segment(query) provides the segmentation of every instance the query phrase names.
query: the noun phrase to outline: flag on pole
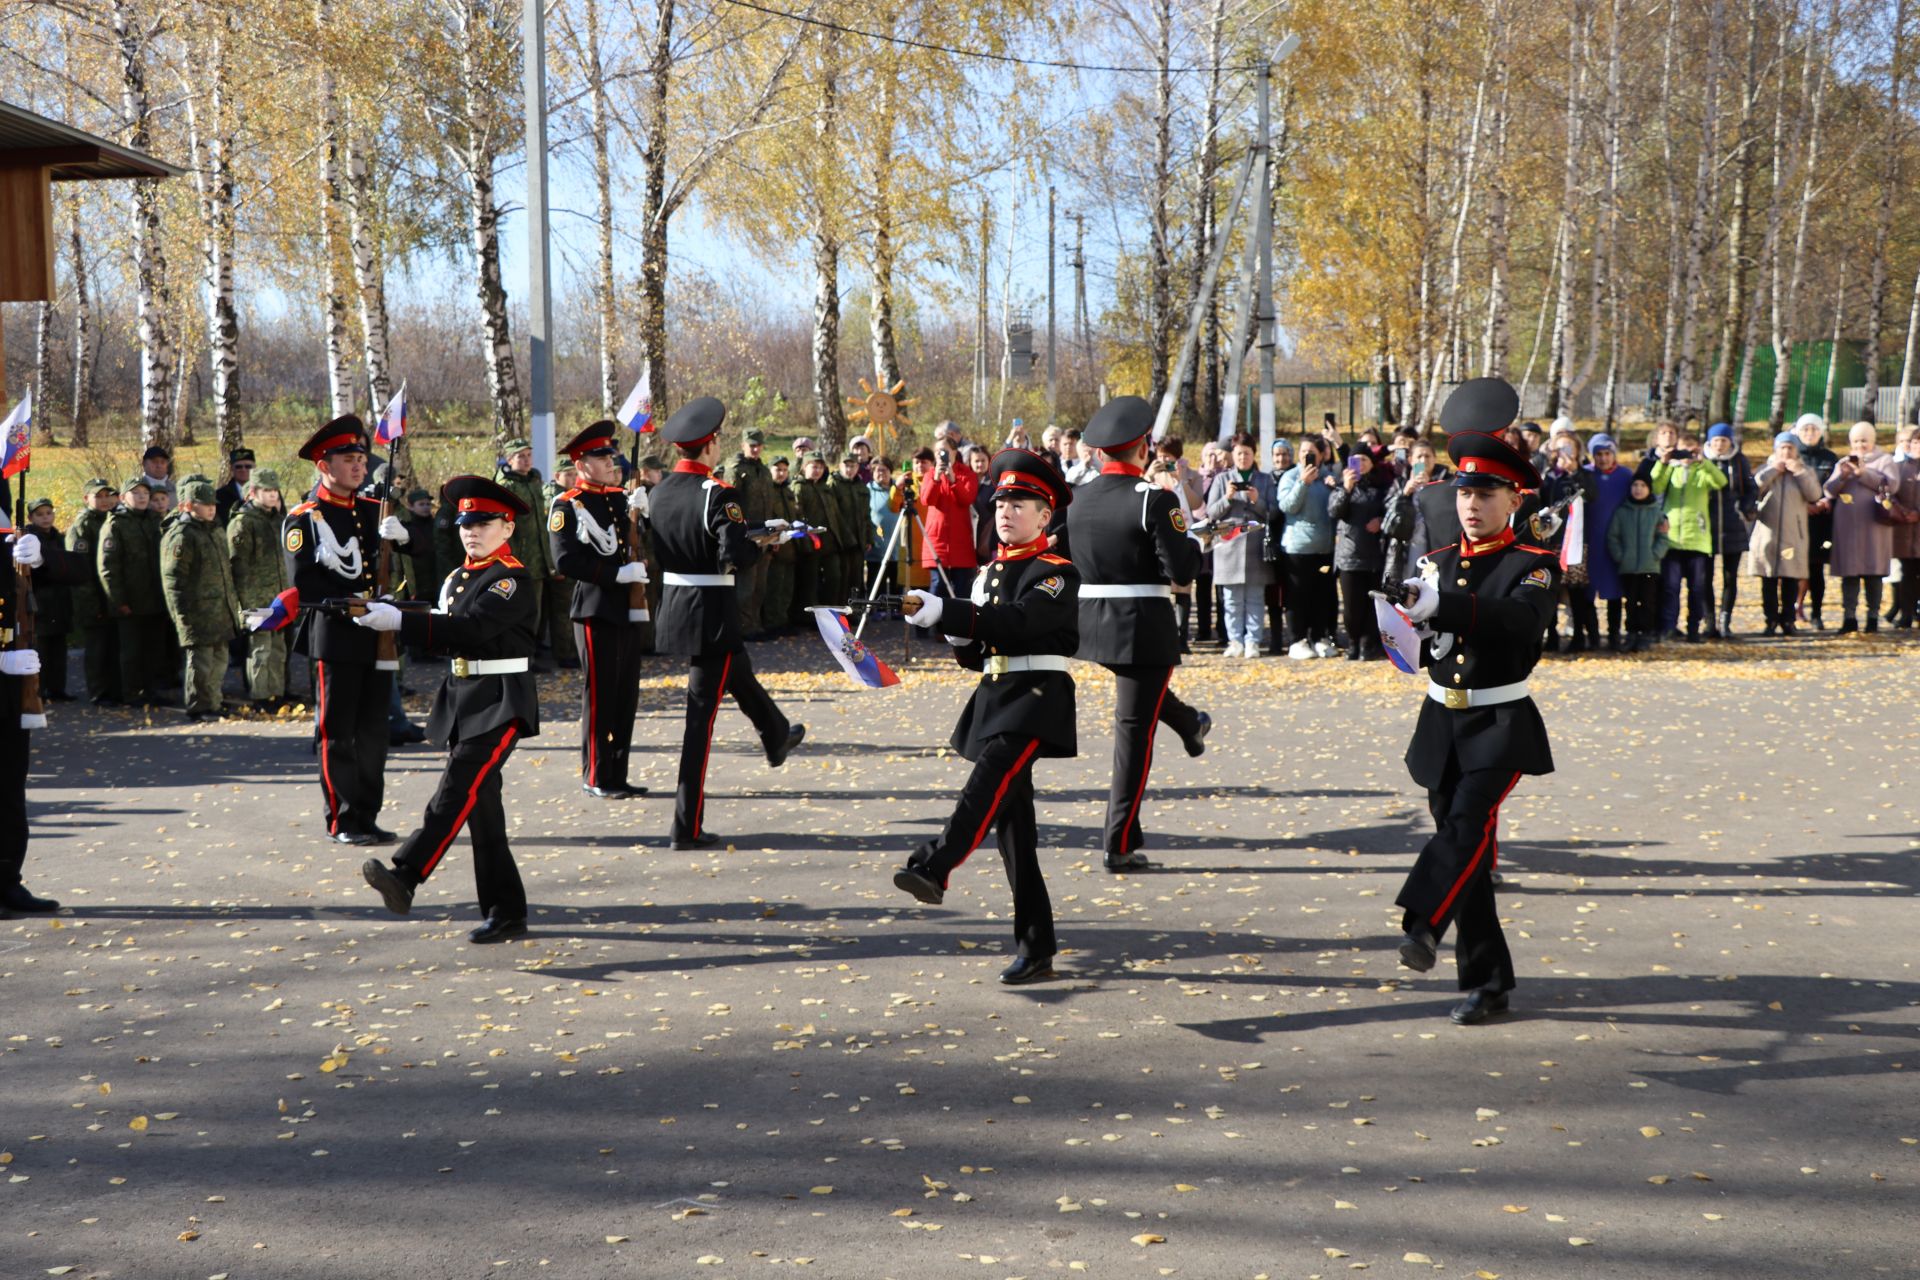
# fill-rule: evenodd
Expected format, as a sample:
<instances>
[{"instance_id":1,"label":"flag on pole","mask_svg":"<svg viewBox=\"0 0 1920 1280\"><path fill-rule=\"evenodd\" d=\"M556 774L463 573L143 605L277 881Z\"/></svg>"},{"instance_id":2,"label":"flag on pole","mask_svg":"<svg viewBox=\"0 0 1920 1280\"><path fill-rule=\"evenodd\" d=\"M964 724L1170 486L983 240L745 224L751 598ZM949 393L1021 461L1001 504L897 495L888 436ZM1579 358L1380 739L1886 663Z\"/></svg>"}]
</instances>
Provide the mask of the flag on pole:
<instances>
[{"instance_id":1,"label":"flag on pole","mask_svg":"<svg viewBox=\"0 0 1920 1280\"><path fill-rule=\"evenodd\" d=\"M13 477L28 468L30 461L30 446L32 395L30 387L22 400L0 425L0 477Z\"/></svg>"},{"instance_id":2,"label":"flag on pole","mask_svg":"<svg viewBox=\"0 0 1920 1280\"><path fill-rule=\"evenodd\" d=\"M821 605L808 609L814 615L822 639L847 675L856 683L869 688L882 688L899 684L899 676L875 655L855 634L845 612Z\"/></svg>"},{"instance_id":3,"label":"flag on pole","mask_svg":"<svg viewBox=\"0 0 1920 1280\"><path fill-rule=\"evenodd\" d=\"M1584 564L1586 560L1585 517L1584 498L1576 494L1571 501L1564 529L1560 557L1563 569Z\"/></svg>"},{"instance_id":4,"label":"flag on pole","mask_svg":"<svg viewBox=\"0 0 1920 1280\"><path fill-rule=\"evenodd\" d=\"M277 631L286 628L297 618L299 610L299 597L297 588L290 588L281 592L264 609L248 611L247 624L250 631Z\"/></svg>"},{"instance_id":5,"label":"flag on pole","mask_svg":"<svg viewBox=\"0 0 1920 1280\"><path fill-rule=\"evenodd\" d=\"M406 395L407 385L405 380L378 419L374 434L376 444L389 447L398 439L406 434Z\"/></svg>"},{"instance_id":6,"label":"flag on pole","mask_svg":"<svg viewBox=\"0 0 1920 1280\"><path fill-rule=\"evenodd\" d=\"M644 366L641 375L618 411L617 420L628 429L636 433L649 433L655 431L650 388L650 368Z\"/></svg>"},{"instance_id":7,"label":"flag on pole","mask_svg":"<svg viewBox=\"0 0 1920 1280\"><path fill-rule=\"evenodd\" d=\"M1400 608L1376 598L1373 602L1383 647L1388 658L1397 669L1408 674L1416 674L1419 669L1420 641L1411 622Z\"/></svg>"}]
</instances>

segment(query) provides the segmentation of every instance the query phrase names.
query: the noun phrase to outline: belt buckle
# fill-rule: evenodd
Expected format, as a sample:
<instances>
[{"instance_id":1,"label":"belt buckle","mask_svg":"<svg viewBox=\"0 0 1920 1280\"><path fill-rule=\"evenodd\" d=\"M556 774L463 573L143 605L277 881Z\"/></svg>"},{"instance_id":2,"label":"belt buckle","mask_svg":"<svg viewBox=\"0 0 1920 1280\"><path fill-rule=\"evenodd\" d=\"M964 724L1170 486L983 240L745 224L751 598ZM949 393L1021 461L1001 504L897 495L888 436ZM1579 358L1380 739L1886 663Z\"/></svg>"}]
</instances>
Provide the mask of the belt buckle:
<instances>
[{"instance_id":1,"label":"belt buckle","mask_svg":"<svg viewBox=\"0 0 1920 1280\"><path fill-rule=\"evenodd\" d=\"M1454 710L1469 709L1471 705L1470 690L1464 689L1447 688L1443 690L1445 707Z\"/></svg>"},{"instance_id":2,"label":"belt buckle","mask_svg":"<svg viewBox=\"0 0 1920 1280\"><path fill-rule=\"evenodd\" d=\"M983 667L983 673L995 679L1009 672L1009 659L1003 655L994 655L985 659Z\"/></svg>"},{"instance_id":3,"label":"belt buckle","mask_svg":"<svg viewBox=\"0 0 1920 1280\"><path fill-rule=\"evenodd\" d=\"M469 659L462 657L456 657L451 660L451 667L453 675L458 678L469 678L471 673Z\"/></svg>"}]
</instances>

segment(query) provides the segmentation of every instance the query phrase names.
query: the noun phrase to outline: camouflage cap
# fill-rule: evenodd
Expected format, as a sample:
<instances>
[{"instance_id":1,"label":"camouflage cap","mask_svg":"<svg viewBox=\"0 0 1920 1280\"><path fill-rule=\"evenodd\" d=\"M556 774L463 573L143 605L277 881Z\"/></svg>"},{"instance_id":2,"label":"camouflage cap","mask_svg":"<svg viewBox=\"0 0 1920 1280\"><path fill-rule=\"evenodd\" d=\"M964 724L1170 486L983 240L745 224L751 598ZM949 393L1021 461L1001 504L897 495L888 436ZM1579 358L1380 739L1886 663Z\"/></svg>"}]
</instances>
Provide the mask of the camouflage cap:
<instances>
[{"instance_id":1,"label":"camouflage cap","mask_svg":"<svg viewBox=\"0 0 1920 1280\"><path fill-rule=\"evenodd\" d=\"M815 462L819 462L825 465L825 459L822 454L816 451L810 451L803 455L800 460L802 467L806 466Z\"/></svg>"},{"instance_id":2,"label":"camouflage cap","mask_svg":"<svg viewBox=\"0 0 1920 1280\"><path fill-rule=\"evenodd\" d=\"M44 496L33 499L26 510L30 514L44 507L50 510L54 508L54 504L51 498Z\"/></svg>"},{"instance_id":3,"label":"camouflage cap","mask_svg":"<svg viewBox=\"0 0 1920 1280\"><path fill-rule=\"evenodd\" d=\"M433 497L431 492L423 488L413 488L407 495L407 500L409 504L424 500L431 501Z\"/></svg>"},{"instance_id":4,"label":"camouflage cap","mask_svg":"<svg viewBox=\"0 0 1920 1280\"><path fill-rule=\"evenodd\" d=\"M251 476L247 484L248 490L267 490L278 491L280 487L280 479L276 470L269 468L256 470Z\"/></svg>"},{"instance_id":5,"label":"camouflage cap","mask_svg":"<svg viewBox=\"0 0 1920 1280\"><path fill-rule=\"evenodd\" d=\"M665 470L665 463L659 455L649 454L642 457L639 461L639 465L642 469Z\"/></svg>"},{"instance_id":6,"label":"camouflage cap","mask_svg":"<svg viewBox=\"0 0 1920 1280\"><path fill-rule=\"evenodd\" d=\"M515 438L507 441L502 449L502 457L509 457L516 453L523 451L530 451L532 447L531 441L525 438Z\"/></svg>"},{"instance_id":7,"label":"camouflage cap","mask_svg":"<svg viewBox=\"0 0 1920 1280\"><path fill-rule=\"evenodd\" d=\"M88 499L101 492L119 492L113 484L101 477L95 477L87 480L83 487L83 495Z\"/></svg>"},{"instance_id":8,"label":"camouflage cap","mask_svg":"<svg viewBox=\"0 0 1920 1280\"><path fill-rule=\"evenodd\" d=\"M196 472L181 478L177 483L178 487L184 490L201 483L211 483L211 477L204 474Z\"/></svg>"},{"instance_id":9,"label":"camouflage cap","mask_svg":"<svg viewBox=\"0 0 1920 1280\"><path fill-rule=\"evenodd\" d=\"M128 492L137 487L146 489L151 493L154 487L153 481L143 473L133 476L126 485L122 486L121 492Z\"/></svg>"},{"instance_id":10,"label":"camouflage cap","mask_svg":"<svg viewBox=\"0 0 1920 1280\"><path fill-rule=\"evenodd\" d=\"M192 504L217 505L217 497L215 489L210 481L202 480L195 483L184 485L183 490L186 502Z\"/></svg>"},{"instance_id":11,"label":"camouflage cap","mask_svg":"<svg viewBox=\"0 0 1920 1280\"><path fill-rule=\"evenodd\" d=\"M750 427L743 432L743 444L765 444L765 436L763 430L757 427Z\"/></svg>"}]
</instances>

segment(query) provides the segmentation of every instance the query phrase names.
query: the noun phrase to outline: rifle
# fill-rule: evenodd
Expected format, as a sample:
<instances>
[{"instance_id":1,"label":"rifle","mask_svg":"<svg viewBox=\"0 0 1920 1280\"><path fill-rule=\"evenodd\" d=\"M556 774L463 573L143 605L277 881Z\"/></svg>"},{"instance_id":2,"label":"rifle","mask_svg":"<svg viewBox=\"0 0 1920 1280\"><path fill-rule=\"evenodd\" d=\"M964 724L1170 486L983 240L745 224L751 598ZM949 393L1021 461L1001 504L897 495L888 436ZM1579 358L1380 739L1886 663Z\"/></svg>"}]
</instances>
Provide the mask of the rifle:
<instances>
[{"instance_id":1,"label":"rifle","mask_svg":"<svg viewBox=\"0 0 1920 1280\"><path fill-rule=\"evenodd\" d=\"M404 612L425 614L434 611L433 602L422 600L370 599L359 597L339 597L324 599L314 603L301 602L300 609L304 612L312 612L347 618L361 617L370 612L369 606L374 603L388 604ZM383 632L381 636L391 636L397 633Z\"/></svg>"},{"instance_id":2,"label":"rifle","mask_svg":"<svg viewBox=\"0 0 1920 1280\"><path fill-rule=\"evenodd\" d=\"M629 583L628 618L631 623L651 620L651 601L648 581ZM641 532L642 515L629 504L627 509L628 525L626 537L627 558L629 563L644 564L644 551ZM637 467L638 434L636 433L633 445L636 473Z\"/></svg>"},{"instance_id":3,"label":"rifle","mask_svg":"<svg viewBox=\"0 0 1920 1280\"><path fill-rule=\"evenodd\" d=\"M30 568L15 561L17 603L13 647L22 650L35 648L35 619L37 611ZM35 674L21 677L21 727L25 729L44 728L48 723L40 690L40 676ZM26 503L26 480L31 468L31 453L29 447L26 464L19 474L18 496L12 498L11 507L16 511ZM16 537L30 531L16 521Z\"/></svg>"},{"instance_id":4,"label":"rifle","mask_svg":"<svg viewBox=\"0 0 1920 1280\"><path fill-rule=\"evenodd\" d=\"M874 610L902 610L907 599L906 595L894 593L881 593L870 597L856 596L850 598L844 608L850 614L857 614Z\"/></svg>"},{"instance_id":5,"label":"rifle","mask_svg":"<svg viewBox=\"0 0 1920 1280\"><path fill-rule=\"evenodd\" d=\"M393 575L393 548L391 543L382 537L376 561L375 581L377 595L384 597L391 595ZM398 670L399 661L398 633L382 631L376 635L376 670ZM389 441L386 482L381 486L380 514L383 521L396 514L396 506L391 495L397 478L394 456L394 445Z\"/></svg>"}]
</instances>

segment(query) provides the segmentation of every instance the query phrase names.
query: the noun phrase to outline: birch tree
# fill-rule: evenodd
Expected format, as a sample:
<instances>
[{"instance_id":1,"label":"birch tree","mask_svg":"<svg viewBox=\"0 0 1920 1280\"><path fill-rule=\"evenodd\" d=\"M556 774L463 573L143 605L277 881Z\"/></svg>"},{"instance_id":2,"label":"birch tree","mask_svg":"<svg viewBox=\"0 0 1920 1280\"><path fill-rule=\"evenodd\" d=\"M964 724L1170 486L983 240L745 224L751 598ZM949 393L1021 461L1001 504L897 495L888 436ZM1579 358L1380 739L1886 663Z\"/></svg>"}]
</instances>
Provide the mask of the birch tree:
<instances>
[{"instance_id":1,"label":"birch tree","mask_svg":"<svg viewBox=\"0 0 1920 1280\"><path fill-rule=\"evenodd\" d=\"M1799 314L1798 308L1809 237L1809 224L1818 185L1828 61L1840 21L1840 0L1831 0L1824 41L1811 32L1806 42L1801 82L1810 121L1806 129L1806 146L1791 260L1782 297L1776 251L1772 314L1772 339L1776 372L1769 412L1769 425L1776 433L1785 424L1785 403Z\"/></svg>"},{"instance_id":2,"label":"birch tree","mask_svg":"<svg viewBox=\"0 0 1920 1280\"><path fill-rule=\"evenodd\" d=\"M1888 251L1892 228L1894 198L1900 179L1900 149L1903 125L1900 113L1905 74L1905 35L1911 0L1895 0L1887 75L1886 106L1880 156L1882 175L1869 268L1868 308L1863 337L1862 360L1865 370L1865 399L1861 415L1870 422L1877 418L1881 340L1889 272Z\"/></svg>"},{"instance_id":3,"label":"birch tree","mask_svg":"<svg viewBox=\"0 0 1920 1280\"><path fill-rule=\"evenodd\" d=\"M171 305L157 178L134 180L131 205L134 277L141 374L141 442L144 447L169 447L171 439L174 350L167 323ZM148 87L149 45L161 30L157 20L138 11L133 0L112 0L111 21L120 79L121 106L129 145L139 151L149 150L153 141L153 108Z\"/></svg>"},{"instance_id":4,"label":"birch tree","mask_svg":"<svg viewBox=\"0 0 1920 1280\"><path fill-rule=\"evenodd\" d=\"M1709 405L1709 419L1716 423L1732 419L1732 391L1736 370L1742 359L1746 317L1747 270L1750 262L1747 244L1753 170L1753 118L1759 90L1759 47L1761 36L1761 0L1747 0L1745 15L1747 38L1745 69L1735 141L1730 161L1734 177L1727 235L1727 271L1726 296Z\"/></svg>"},{"instance_id":5,"label":"birch tree","mask_svg":"<svg viewBox=\"0 0 1920 1280\"><path fill-rule=\"evenodd\" d=\"M239 323L235 297L236 213L234 159L237 126L228 73L235 25L229 11L200 15L207 32L187 64L204 78L199 84L183 75L192 178L200 212L201 270L211 374L212 407L220 451L221 479L225 480L226 457L243 442L239 387Z\"/></svg>"}]
</instances>

